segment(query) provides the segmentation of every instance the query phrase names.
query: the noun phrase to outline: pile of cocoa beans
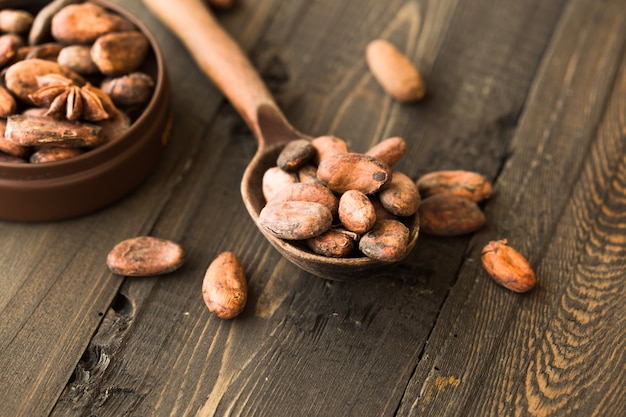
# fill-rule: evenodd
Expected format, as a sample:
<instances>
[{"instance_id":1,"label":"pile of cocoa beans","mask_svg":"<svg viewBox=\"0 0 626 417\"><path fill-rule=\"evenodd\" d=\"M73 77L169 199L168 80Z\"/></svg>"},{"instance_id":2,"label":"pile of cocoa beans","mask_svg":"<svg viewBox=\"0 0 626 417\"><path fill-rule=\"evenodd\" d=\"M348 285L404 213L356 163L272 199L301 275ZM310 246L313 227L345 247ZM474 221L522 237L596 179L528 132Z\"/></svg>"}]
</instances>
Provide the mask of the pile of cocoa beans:
<instances>
[{"instance_id":1,"label":"pile of cocoa beans","mask_svg":"<svg viewBox=\"0 0 626 417\"><path fill-rule=\"evenodd\" d=\"M275 236L288 241L303 241L312 252L327 257L353 257L364 256L388 262L394 262L405 258L410 231L405 220L410 216L419 215L420 233L436 236L459 236L475 232L485 226L487 220L479 204L492 196L493 186L483 174L464 170L443 170L426 173L414 181L405 174L391 168L406 152L406 143L401 137L392 137L384 140L363 154L349 151L346 141L330 134L310 140L302 139L289 142L277 158L277 164L265 172L262 184L266 204L259 214L259 223ZM503 240L489 242L482 251L481 258L486 271L495 282L513 291L526 292L534 287L536 280L534 273L527 260Z\"/></svg>"},{"instance_id":2,"label":"pile of cocoa beans","mask_svg":"<svg viewBox=\"0 0 626 417\"><path fill-rule=\"evenodd\" d=\"M0 9L0 69L2 73L0 88L0 162L31 163L49 162L76 156L119 137L128 130L134 119L140 115L153 95L155 84L154 78L142 69L151 47L146 35L124 16L89 1L65 0L54 0L35 13L26 10L12 9Z\"/></svg>"},{"instance_id":3,"label":"pile of cocoa beans","mask_svg":"<svg viewBox=\"0 0 626 417\"><path fill-rule=\"evenodd\" d=\"M398 261L405 256L410 233L407 219L417 213L420 199L416 184L407 175L391 168L406 153L406 143L401 137L389 137L364 153L351 152L345 140L332 135L324 135L311 140L302 139L289 142L278 157L276 166L265 171L262 184L263 193L267 203L260 213L259 223L278 238L305 242L310 250L320 255L331 257L353 257L364 256L388 262Z\"/></svg>"}]
</instances>

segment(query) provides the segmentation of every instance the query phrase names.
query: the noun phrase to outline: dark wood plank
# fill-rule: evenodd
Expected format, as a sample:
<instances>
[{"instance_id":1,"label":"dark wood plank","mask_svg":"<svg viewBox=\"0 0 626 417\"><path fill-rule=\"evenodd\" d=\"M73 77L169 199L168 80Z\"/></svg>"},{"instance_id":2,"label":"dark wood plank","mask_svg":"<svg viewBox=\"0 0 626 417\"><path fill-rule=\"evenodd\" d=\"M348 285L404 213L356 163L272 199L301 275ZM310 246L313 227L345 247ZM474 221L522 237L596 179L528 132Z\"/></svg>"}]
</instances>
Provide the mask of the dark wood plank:
<instances>
[{"instance_id":1,"label":"dark wood plank","mask_svg":"<svg viewBox=\"0 0 626 417\"><path fill-rule=\"evenodd\" d=\"M122 278L110 274L105 265L106 254L115 243L128 237L149 234L158 215L184 169L187 150L181 148L176 152L173 145L170 154L156 173L133 194L101 212L76 219L57 223L30 225L1 222L0 227L3 238L3 254L0 285L3 289L3 302L0 307L3 319L0 328L0 385L6 397L3 406L8 415L43 415L52 407L122 282ZM190 140L198 139L198 134L187 130L195 121L187 119L188 127L177 125L173 131L187 133ZM128 215L135 212L141 216Z\"/></svg>"},{"instance_id":2,"label":"dark wood plank","mask_svg":"<svg viewBox=\"0 0 626 417\"><path fill-rule=\"evenodd\" d=\"M622 1L572 1L568 6L543 62L512 145L511 156L498 179L496 196L486 207L491 226L472 240L472 249L460 273L458 282L447 300L397 415L623 415L626 404L614 382L624 379L625 292L623 285L625 259L624 254L624 110L626 101L626 31L623 25L626 14ZM479 266L480 249L487 239L506 238L528 256L537 270L539 285L533 292L522 296L505 291L491 283Z\"/></svg>"},{"instance_id":3,"label":"dark wood plank","mask_svg":"<svg viewBox=\"0 0 626 417\"><path fill-rule=\"evenodd\" d=\"M0 222L3 255L0 261L0 312L2 319L0 326L0 390L2 394L2 414L14 416L47 415L54 405L88 345L90 340L124 280L110 273L105 264L106 254L115 243L125 238L150 233L166 202L183 177L189 160L200 142L204 142L204 127L201 119L217 109L223 98L215 91L198 98L195 102L202 107L191 107L184 101L189 95L176 94L173 99L174 123L171 142L166 156L158 170L134 192L117 203L98 212L76 219L53 223L29 224ZM170 75L186 82L190 91L203 86L210 91L210 83L193 65L182 51L172 48L170 57L185 65L170 65ZM149 21L149 13L136 1L132 6Z\"/></svg>"},{"instance_id":4,"label":"dark wood plank","mask_svg":"<svg viewBox=\"0 0 626 417\"><path fill-rule=\"evenodd\" d=\"M467 248L468 238L446 239L421 238L416 252L403 264L389 270L388 278L347 283L324 281L311 276L287 263L266 243L247 217L238 193L239 176L256 149L254 140L228 105L214 118L204 118L206 142L198 143L183 179L161 214L151 233L174 238L188 250L188 264L170 276L154 279L127 279L87 350L52 415L76 413L106 415L222 415L226 414L289 415L394 415L438 317L441 306L455 282ZM252 56L295 126L312 134L334 133L345 138L359 151L387 136L399 134L408 139L411 148L399 167L411 175L443 167L475 169L495 178L502 166L511 134L554 26L560 15L563 1L516 4L515 12L495 1L482 0L417 3L371 1L325 2L277 1L270 7L248 3L229 17L249 13L258 20L271 23L266 33L233 24L229 29L251 49ZM432 93L424 103L403 106L387 99L368 73L362 56L367 41L378 36L393 38L423 69ZM222 250L235 250L246 266L251 292L246 312L235 320L226 322L211 316L202 303L200 291L202 276L211 259ZM172 39L163 34L168 54L179 56ZM179 88L178 96L191 91Z\"/></svg>"}]
</instances>

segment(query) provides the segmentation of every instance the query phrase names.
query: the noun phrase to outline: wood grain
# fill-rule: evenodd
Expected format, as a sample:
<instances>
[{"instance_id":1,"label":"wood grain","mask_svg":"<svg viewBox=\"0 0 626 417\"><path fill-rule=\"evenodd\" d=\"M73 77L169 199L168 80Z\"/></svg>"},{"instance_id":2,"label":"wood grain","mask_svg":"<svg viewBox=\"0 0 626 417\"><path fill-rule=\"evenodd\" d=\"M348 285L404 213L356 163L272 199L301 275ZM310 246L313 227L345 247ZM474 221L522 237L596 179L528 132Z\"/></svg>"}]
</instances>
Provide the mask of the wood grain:
<instances>
[{"instance_id":1,"label":"wood grain","mask_svg":"<svg viewBox=\"0 0 626 417\"><path fill-rule=\"evenodd\" d=\"M496 196L485 208L493 226L474 238L474 251L461 271L457 287L446 301L440 318L399 410L399 415L563 415L583 410L585 415L595 415L593 409L624 410L624 401L607 405L599 391L613 392L614 379L603 379L604 367L621 355L622 337L609 329L624 327L620 319L603 322L601 316L623 317L623 291L617 283L623 269L622 249L609 250L611 240L622 241L623 218L619 206L623 204L623 188L620 182L624 154L623 141L623 57L626 35L622 27L624 12L618 2L598 3L578 1L568 5L544 59L512 144L512 155L498 178ZM519 297L494 286L480 270L478 258L481 243L492 237L505 237L524 252L536 267L539 286L531 297ZM612 377L623 378L624 373L621 369ZM611 98L609 107L597 106ZM601 328L606 325L607 330L600 336ZM621 67L620 74L610 70Z\"/></svg>"},{"instance_id":2,"label":"wood grain","mask_svg":"<svg viewBox=\"0 0 626 417\"><path fill-rule=\"evenodd\" d=\"M104 352L115 361L91 359L77 373L97 377L70 382L54 413L61 416L75 404L86 405L85 412L111 416L126 413L141 415L153 409L157 415L248 415L258 410L257 415L393 415L398 405L461 262L468 240L463 238L446 241L425 238L407 263L389 270L388 278L345 284L325 282L295 269L263 242L241 206L236 205L237 183L253 148L241 142L254 142L250 134L231 137L228 125L238 119L218 119L205 134L223 144L200 147L194 161L211 161L191 164L184 183L166 207L155 230L177 228L181 241L191 248L191 263L173 276L160 281L127 281L124 292L135 313L120 330L113 324L101 327L88 352ZM406 134L412 150L403 163L412 176L439 163L476 168L475 154L433 153L453 143L472 141L476 148L489 147L498 139L500 150L481 159L491 177L501 166L507 139L498 137L488 126L519 112L554 23L547 17L535 23L544 40L530 39L521 47L518 41L540 3L526 6L506 26L500 21L505 12L483 14L494 5L481 0L471 4L450 2L446 5L393 2L387 7L364 7L356 2L279 2L267 31L250 54L271 85L283 109L297 127L314 134L333 133L346 137L355 149L367 147L389 134ZM410 56L421 56L419 48L436 48L424 55L434 61L424 69L433 86L432 98L424 105L401 106L385 97L364 66L364 47L369 39L383 35L396 40ZM202 276L212 257L223 250L235 250L248 268L251 293L247 310L236 321L224 322L210 316L202 305L199 290ZM491 48L464 39L465 27L482 26L503 56L480 52L491 60L471 60L471 66L461 65L472 49L459 58L455 43L462 39L476 52ZM362 22L355 32L337 44L349 19ZM508 79L508 68L522 65L525 78ZM80 393L95 393L106 402L73 397ZM561 9L552 6L541 9L556 21ZM112 317L103 324L126 322L111 311ZM450 120L462 138L450 136ZM508 44L495 34L506 30ZM489 79L489 89L479 89L483 79ZM517 36L509 34L510 24L518 29ZM231 114L227 107L220 112L220 117ZM300 65L304 58L317 65ZM515 64L508 60L518 50ZM282 45L278 50L264 45Z\"/></svg>"},{"instance_id":3,"label":"wood grain","mask_svg":"<svg viewBox=\"0 0 626 417\"><path fill-rule=\"evenodd\" d=\"M102 211L76 219L57 223L28 224L0 222L0 234L3 240L3 255L0 277L2 323L0 327L0 372L3 408L2 413L13 416L47 415L59 396L123 281L122 277L112 275L105 266L106 254L115 243L126 238L150 233L168 197L177 185L186 168L186 161L202 136L203 129L192 114L176 112L172 137L185 139L171 141L166 158L155 174L134 193ZM216 93L212 98L214 109L222 99ZM198 84L209 83L198 73L196 79ZM128 214L137 213L137 217Z\"/></svg>"},{"instance_id":4,"label":"wood grain","mask_svg":"<svg viewBox=\"0 0 626 417\"><path fill-rule=\"evenodd\" d=\"M624 285L626 209L626 11L621 0L501 0L293 0L239 1L234 9L215 14L249 54L294 127L313 136L330 133L346 139L354 150L362 151L386 137L398 135L407 139L408 152L396 167L413 178L440 168L477 170L495 182L495 195L484 205L488 226L474 235L451 238L420 236L415 252L381 278L344 283L321 280L286 262L263 238L246 213L239 190L240 177L256 150L256 141L242 120L176 41L140 2L115 0L147 23L163 49L173 87L174 123L167 155L156 173L134 193L104 210L70 221L45 224L0 223L3 255L0 259L0 416L346 416L625 415L622 387L626 381ZM174 273L156 278L117 277L106 270L105 255L117 241L142 234L172 239L184 247L188 261ZM428 95L423 102L405 105L388 98L366 69L365 45L376 37L388 38L413 60L427 79ZM245 312L234 320L223 321L208 313L201 296L202 276L213 258L225 249L235 252L245 266L250 292ZM532 262L540 285L525 295L511 293L491 282L479 264L480 247L489 240L504 237Z\"/></svg>"}]
</instances>

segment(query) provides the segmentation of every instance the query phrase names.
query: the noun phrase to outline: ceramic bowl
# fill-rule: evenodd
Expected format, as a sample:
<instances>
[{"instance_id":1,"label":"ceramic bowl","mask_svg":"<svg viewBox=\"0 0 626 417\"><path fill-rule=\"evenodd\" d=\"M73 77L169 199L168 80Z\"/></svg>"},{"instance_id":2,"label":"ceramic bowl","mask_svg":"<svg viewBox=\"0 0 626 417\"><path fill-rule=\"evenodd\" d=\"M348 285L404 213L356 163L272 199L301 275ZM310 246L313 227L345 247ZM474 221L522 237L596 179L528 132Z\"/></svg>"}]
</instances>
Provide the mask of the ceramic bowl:
<instances>
[{"instance_id":1,"label":"ceramic bowl","mask_svg":"<svg viewBox=\"0 0 626 417\"><path fill-rule=\"evenodd\" d=\"M162 157L166 147L171 120L170 105L170 90L163 58L157 42L141 21L120 6L103 0L92 1L127 18L148 38L151 49L141 69L152 76L156 83L151 99L139 115L134 116L130 128L121 137L73 158L62 161L34 164L0 163L0 220L32 222L37 221L55 221L83 215L101 209L125 196L139 185L154 171ZM36 12L49 2L19 0L15 1L0 1L0 8L18 8Z\"/></svg>"}]
</instances>

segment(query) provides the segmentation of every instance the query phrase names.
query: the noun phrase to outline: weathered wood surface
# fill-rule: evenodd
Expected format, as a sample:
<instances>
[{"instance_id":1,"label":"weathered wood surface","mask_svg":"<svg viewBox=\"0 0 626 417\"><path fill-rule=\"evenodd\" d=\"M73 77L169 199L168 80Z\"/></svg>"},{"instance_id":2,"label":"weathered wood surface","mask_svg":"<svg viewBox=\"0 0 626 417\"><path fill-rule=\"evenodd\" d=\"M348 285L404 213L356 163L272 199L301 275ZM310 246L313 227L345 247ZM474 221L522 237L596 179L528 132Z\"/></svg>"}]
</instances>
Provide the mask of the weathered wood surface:
<instances>
[{"instance_id":1,"label":"weathered wood surface","mask_svg":"<svg viewBox=\"0 0 626 417\"><path fill-rule=\"evenodd\" d=\"M434 169L461 168L482 172L494 181L496 193L484 206L489 225L472 236L445 239L421 236L414 254L381 279L343 283L320 280L285 262L264 240L247 216L239 195L239 180L257 145L239 117L193 63L177 41L137 2L118 2L139 15L154 32L165 53L173 87L174 124L168 153L157 172L132 195L97 213L69 221L46 224L0 223L3 255L0 264L0 416L214 416L231 415L286 416L556 415L605 416L625 415L626 251L626 25L624 0L531 0L523 2L487 0L408 1L240 0L238 8L217 16L249 53L290 120L298 129L313 135L332 133L347 139L355 150L363 150L387 136L401 135L409 142L409 151L398 167L414 178ZM174 240L186 248L188 261L178 272L158 278L125 279L109 273L103 261L108 251L117 241L143 233ZM367 71L363 54L366 43L377 36L391 39L417 63L429 84L428 98L419 104L401 105L386 97ZM246 267L251 292L245 314L229 322L212 317L202 302L200 287L204 271L214 256L225 249L237 252ZM508 292L488 279L479 263L480 248L490 239L505 238L528 257L538 273L539 287L525 295Z\"/></svg>"}]
</instances>

